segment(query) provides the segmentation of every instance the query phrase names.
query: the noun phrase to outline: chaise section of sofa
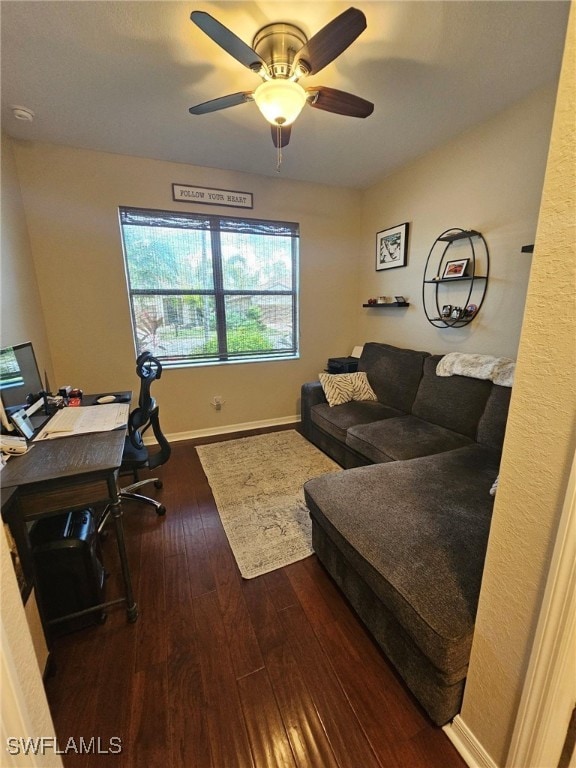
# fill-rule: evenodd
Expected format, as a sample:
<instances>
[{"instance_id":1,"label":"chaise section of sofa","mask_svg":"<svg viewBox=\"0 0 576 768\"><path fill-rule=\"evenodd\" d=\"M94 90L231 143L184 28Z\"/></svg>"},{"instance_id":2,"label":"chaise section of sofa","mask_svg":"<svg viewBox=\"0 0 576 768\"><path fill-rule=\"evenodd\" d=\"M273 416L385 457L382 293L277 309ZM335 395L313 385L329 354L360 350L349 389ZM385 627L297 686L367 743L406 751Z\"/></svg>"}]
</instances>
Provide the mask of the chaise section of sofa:
<instances>
[{"instance_id":1,"label":"chaise section of sofa","mask_svg":"<svg viewBox=\"0 0 576 768\"><path fill-rule=\"evenodd\" d=\"M316 554L434 722L442 726L459 712L468 663L493 502L489 492L498 471L499 451L475 444L432 456L357 468L311 480L305 484L305 498L312 518L313 546Z\"/></svg>"}]
</instances>

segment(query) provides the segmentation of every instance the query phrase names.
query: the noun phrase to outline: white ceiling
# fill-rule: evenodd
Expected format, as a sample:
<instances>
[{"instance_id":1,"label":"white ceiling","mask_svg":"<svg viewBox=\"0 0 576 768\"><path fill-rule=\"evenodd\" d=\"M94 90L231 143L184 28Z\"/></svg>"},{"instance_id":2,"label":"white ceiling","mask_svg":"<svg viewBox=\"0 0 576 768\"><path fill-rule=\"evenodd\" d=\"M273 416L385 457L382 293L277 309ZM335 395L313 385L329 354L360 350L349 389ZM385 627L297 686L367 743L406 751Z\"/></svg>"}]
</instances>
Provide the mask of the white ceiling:
<instances>
[{"instance_id":1,"label":"white ceiling","mask_svg":"<svg viewBox=\"0 0 576 768\"><path fill-rule=\"evenodd\" d=\"M395 168L507 107L537 88L558 79L570 3L553 0L512 0L357 2L198 2L86 0L41 1L1 0L2 129L12 137L185 163L276 176L276 154L269 127L253 102L202 116L190 116L188 107L219 96L255 88L262 81L220 48L190 21L191 10L207 11L250 45L257 30L274 20L295 23L310 37L350 5L360 8L367 17L367 28L344 53L315 76L301 81L304 86L325 85L356 94L376 104L373 115L366 119L345 117L306 107L294 125L290 143L283 153L280 177L360 188L365 188ZM11 106L26 106L36 114L32 124L14 119Z\"/></svg>"}]
</instances>

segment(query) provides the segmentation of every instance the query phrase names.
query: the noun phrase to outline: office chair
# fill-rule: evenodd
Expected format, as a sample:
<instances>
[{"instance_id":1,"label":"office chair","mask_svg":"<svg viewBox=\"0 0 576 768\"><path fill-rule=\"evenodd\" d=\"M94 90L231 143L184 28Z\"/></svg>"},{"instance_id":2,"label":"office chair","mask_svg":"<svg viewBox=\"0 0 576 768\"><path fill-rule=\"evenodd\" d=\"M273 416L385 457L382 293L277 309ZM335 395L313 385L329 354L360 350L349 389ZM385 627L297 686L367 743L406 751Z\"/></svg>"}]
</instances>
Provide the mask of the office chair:
<instances>
[{"instance_id":1,"label":"office chair","mask_svg":"<svg viewBox=\"0 0 576 768\"><path fill-rule=\"evenodd\" d=\"M148 504L155 508L158 516L166 514L166 508L162 503L152 498L133 492L144 485L153 482L156 488L162 488L162 481L158 478L139 479L139 470L146 468L152 470L168 461L171 454L171 447L161 429L159 421L159 408L150 392L151 384L162 376L162 364L149 352L145 351L138 356L136 363L136 372L141 381L138 405L129 415L128 428L123 454L120 474L133 473L134 483L120 489L120 499L125 500L134 500ZM151 427L159 448L153 452L143 443L143 435Z\"/></svg>"}]
</instances>

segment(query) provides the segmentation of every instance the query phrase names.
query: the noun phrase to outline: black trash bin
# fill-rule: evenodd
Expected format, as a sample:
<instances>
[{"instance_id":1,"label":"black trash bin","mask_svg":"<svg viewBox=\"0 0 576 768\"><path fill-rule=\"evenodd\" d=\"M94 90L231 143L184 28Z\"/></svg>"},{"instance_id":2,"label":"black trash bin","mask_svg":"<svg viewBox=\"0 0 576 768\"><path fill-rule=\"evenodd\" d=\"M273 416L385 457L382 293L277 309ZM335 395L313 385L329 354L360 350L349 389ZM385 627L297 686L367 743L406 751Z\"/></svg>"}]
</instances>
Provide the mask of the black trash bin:
<instances>
[{"instance_id":1,"label":"black trash bin","mask_svg":"<svg viewBox=\"0 0 576 768\"><path fill-rule=\"evenodd\" d=\"M37 576L39 596L45 618L49 621L75 612L84 610L104 602L105 573L93 510L88 508L41 519L34 524L30 532L30 539ZM73 631L105 621L105 612L93 612L52 625L55 634Z\"/></svg>"}]
</instances>

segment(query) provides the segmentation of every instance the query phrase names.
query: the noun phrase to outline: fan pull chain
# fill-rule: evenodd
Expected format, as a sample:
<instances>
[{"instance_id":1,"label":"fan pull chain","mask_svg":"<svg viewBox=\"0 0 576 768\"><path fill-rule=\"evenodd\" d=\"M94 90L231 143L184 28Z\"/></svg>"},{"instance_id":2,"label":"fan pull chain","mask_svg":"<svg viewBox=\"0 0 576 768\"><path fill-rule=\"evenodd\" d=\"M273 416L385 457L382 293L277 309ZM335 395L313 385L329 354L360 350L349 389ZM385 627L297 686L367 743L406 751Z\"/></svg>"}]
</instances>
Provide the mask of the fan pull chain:
<instances>
[{"instance_id":1,"label":"fan pull chain","mask_svg":"<svg viewBox=\"0 0 576 768\"><path fill-rule=\"evenodd\" d=\"M276 143L277 147L277 167L276 169L277 173L280 173L280 168L282 161L282 145L281 126L277 124L277 139Z\"/></svg>"}]
</instances>

